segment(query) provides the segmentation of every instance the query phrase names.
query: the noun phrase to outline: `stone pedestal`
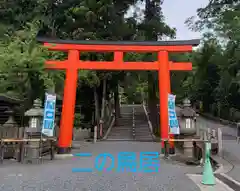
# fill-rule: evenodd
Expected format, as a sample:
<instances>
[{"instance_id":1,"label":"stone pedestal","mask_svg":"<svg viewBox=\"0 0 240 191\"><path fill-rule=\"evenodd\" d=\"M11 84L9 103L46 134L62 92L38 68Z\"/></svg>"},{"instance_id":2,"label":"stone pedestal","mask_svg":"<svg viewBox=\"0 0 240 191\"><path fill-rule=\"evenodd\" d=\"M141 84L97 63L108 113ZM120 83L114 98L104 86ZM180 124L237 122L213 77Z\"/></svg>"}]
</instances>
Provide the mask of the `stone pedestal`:
<instances>
[{"instance_id":1,"label":"stone pedestal","mask_svg":"<svg viewBox=\"0 0 240 191\"><path fill-rule=\"evenodd\" d=\"M35 159L39 159L39 150L40 142L38 141L31 141L25 146L26 160L29 161L33 161ZM25 138L30 138L39 137L39 131L38 133L37 129L31 128L27 128L25 132Z\"/></svg>"},{"instance_id":2,"label":"stone pedestal","mask_svg":"<svg viewBox=\"0 0 240 191\"><path fill-rule=\"evenodd\" d=\"M188 159L194 159L193 144L193 143L188 141L184 141L183 145L183 149L184 157Z\"/></svg>"}]
</instances>

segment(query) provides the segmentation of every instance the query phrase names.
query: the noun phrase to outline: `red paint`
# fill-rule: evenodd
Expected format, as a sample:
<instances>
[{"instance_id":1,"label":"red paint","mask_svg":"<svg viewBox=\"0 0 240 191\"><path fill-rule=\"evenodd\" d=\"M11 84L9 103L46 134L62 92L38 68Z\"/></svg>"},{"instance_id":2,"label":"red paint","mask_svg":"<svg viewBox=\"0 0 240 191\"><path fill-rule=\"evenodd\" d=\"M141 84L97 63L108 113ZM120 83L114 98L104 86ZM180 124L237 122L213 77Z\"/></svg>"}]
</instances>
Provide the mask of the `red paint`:
<instances>
[{"instance_id":1,"label":"red paint","mask_svg":"<svg viewBox=\"0 0 240 191\"><path fill-rule=\"evenodd\" d=\"M60 148L67 148L71 146L72 140L73 127L75 108L76 93L77 83L78 73L76 64L79 58L79 52L76 50L70 50L68 56L66 72L66 76L64 90L63 104L62 111L60 128L59 137L59 142L58 144Z\"/></svg>"},{"instance_id":2,"label":"red paint","mask_svg":"<svg viewBox=\"0 0 240 191\"><path fill-rule=\"evenodd\" d=\"M76 67L79 69L86 70L134 70L158 70L159 66L158 62L128 62L114 61L110 62L104 61L79 61L81 60L77 61ZM177 63L170 62L169 67L170 70L178 71L179 70L183 71L183 70L187 71L192 70L192 64L187 62ZM67 61L47 61L46 63L46 67L50 69L65 69L69 66L67 66Z\"/></svg>"},{"instance_id":3,"label":"red paint","mask_svg":"<svg viewBox=\"0 0 240 191\"><path fill-rule=\"evenodd\" d=\"M168 118L168 94L170 91L170 70L187 70L185 71L192 70L192 64L188 62L184 63L175 63L168 60L168 52L188 52L192 51L192 45L172 46L154 46L120 45L92 45L70 44L56 44L44 43L44 46L51 50L64 51L68 51L68 60L64 61L46 61L46 68L51 69L66 69L66 74L62 114L59 138L59 147L63 148L67 148L71 146L73 126L75 104L77 83L78 69L87 70L157 70L159 74L159 86L160 108L160 115L161 139L167 139L169 135ZM123 62L123 52L158 52L158 61L154 62ZM114 59L112 62L102 61L81 61L79 57L79 51L81 52L85 51L94 52L114 52Z\"/></svg>"},{"instance_id":4,"label":"red paint","mask_svg":"<svg viewBox=\"0 0 240 191\"><path fill-rule=\"evenodd\" d=\"M160 108L159 106L160 114L160 124L161 138L163 139L167 139L169 138L168 135L169 128L168 123L168 95L170 87L170 72L169 67L168 52L166 51L162 51L158 53L159 69L158 73L159 83L159 90ZM164 141L162 141L162 148L164 148Z\"/></svg>"}]
</instances>

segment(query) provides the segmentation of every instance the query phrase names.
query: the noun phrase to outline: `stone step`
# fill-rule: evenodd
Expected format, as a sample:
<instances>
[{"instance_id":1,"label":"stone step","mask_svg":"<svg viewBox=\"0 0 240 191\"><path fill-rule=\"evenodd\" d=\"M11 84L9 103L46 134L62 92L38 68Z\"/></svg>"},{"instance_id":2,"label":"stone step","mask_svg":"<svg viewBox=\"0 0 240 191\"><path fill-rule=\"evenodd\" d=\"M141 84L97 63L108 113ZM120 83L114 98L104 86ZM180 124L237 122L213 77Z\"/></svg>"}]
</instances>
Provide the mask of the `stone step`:
<instances>
[{"instance_id":1,"label":"stone step","mask_svg":"<svg viewBox=\"0 0 240 191\"><path fill-rule=\"evenodd\" d=\"M139 132L135 131L135 134L140 136L144 135L142 136L147 135L151 135L150 132Z\"/></svg>"},{"instance_id":2,"label":"stone step","mask_svg":"<svg viewBox=\"0 0 240 191\"><path fill-rule=\"evenodd\" d=\"M113 136L108 136L108 138L132 138L133 136L132 135L128 135L118 136L120 135L116 136L112 135Z\"/></svg>"},{"instance_id":3,"label":"stone step","mask_svg":"<svg viewBox=\"0 0 240 191\"><path fill-rule=\"evenodd\" d=\"M135 137L142 138L152 138L152 136L150 135L146 136L148 135L144 136L135 135Z\"/></svg>"},{"instance_id":4,"label":"stone step","mask_svg":"<svg viewBox=\"0 0 240 191\"><path fill-rule=\"evenodd\" d=\"M119 131L123 130L123 131L132 129L132 127L127 127L125 128L116 128L111 130L114 131Z\"/></svg>"},{"instance_id":5,"label":"stone step","mask_svg":"<svg viewBox=\"0 0 240 191\"><path fill-rule=\"evenodd\" d=\"M129 133L121 134L111 134L108 136L129 136L133 134L130 132Z\"/></svg>"}]
</instances>

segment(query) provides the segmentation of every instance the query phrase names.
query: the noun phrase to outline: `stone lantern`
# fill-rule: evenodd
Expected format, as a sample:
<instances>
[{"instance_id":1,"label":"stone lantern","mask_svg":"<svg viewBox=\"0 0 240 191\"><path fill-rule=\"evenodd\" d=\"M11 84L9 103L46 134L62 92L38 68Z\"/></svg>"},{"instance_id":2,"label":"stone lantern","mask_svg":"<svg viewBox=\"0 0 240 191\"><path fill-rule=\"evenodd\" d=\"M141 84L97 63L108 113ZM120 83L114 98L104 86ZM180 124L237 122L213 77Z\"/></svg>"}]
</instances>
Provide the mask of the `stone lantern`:
<instances>
[{"instance_id":1,"label":"stone lantern","mask_svg":"<svg viewBox=\"0 0 240 191\"><path fill-rule=\"evenodd\" d=\"M44 110L41 106L42 106L42 103L40 99L36 99L35 101L34 99L33 107L27 111L25 112L25 116L29 117L29 127L24 131L27 133L34 133L41 132L43 118Z\"/></svg>"},{"instance_id":2,"label":"stone lantern","mask_svg":"<svg viewBox=\"0 0 240 191\"><path fill-rule=\"evenodd\" d=\"M17 123L16 122L14 118L14 112L10 109L5 112L5 113L9 115L9 117L7 121L3 124L2 128L3 138L16 139L18 138L18 132L19 128ZM17 149L14 147L9 147L4 153L4 157L9 158L15 158L18 156L14 155L18 153L14 151Z\"/></svg>"},{"instance_id":3,"label":"stone lantern","mask_svg":"<svg viewBox=\"0 0 240 191\"><path fill-rule=\"evenodd\" d=\"M191 104L190 100L186 98L186 99L183 100L183 108L180 112L180 121L179 119L180 127L180 134L183 135L188 136L192 136L196 134L196 129L195 120L197 115L195 111L191 108Z\"/></svg>"},{"instance_id":4,"label":"stone lantern","mask_svg":"<svg viewBox=\"0 0 240 191\"><path fill-rule=\"evenodd\" d=\"M25 112L25 116L29 117L29 128L28 126L25 130L25 138L38 138L42 137L41 128L42 130L42 124L44 112L43 108L41 107L42 103L40 99L36 99L35 101L34 99L33 107L27 111ZM29 162L33 160L31 159L38 159L40 154L38 149L39 149L40 142L38 141L33 141L35 142L30 142L27 149L27 161Z\"/></svg>"},{"instance_id":5,"label":"stone lantern","mask_svg":"<svg viewBox=\"0 0 240 191\"><path fill-rule=\"evenodd\" d=\"M191 103L189 99L187 98L183 100L183 107L180 112L179 115L180 134L181 135L183 139L193 139L193 138L196 133L196 118L197 114L196 113L191 107ZM184 155L186 158L193 159L193 143L190 141L184 141L183 143Z\"/></svg>"},{"instance_id":6,"label":"stone lantern","mask_svg":"<svg viewBox=\"0 0 240 191\"><path fill-rule=\"evenodd\" d=\"M8 120L4 123L2 127L3 127L6 133L6 137L4 138L17 138L18 136L18 126L14 118L14 112L10 109L5 112L5 113L9 115L9 116Z\"/></svg>"}]
</instances>

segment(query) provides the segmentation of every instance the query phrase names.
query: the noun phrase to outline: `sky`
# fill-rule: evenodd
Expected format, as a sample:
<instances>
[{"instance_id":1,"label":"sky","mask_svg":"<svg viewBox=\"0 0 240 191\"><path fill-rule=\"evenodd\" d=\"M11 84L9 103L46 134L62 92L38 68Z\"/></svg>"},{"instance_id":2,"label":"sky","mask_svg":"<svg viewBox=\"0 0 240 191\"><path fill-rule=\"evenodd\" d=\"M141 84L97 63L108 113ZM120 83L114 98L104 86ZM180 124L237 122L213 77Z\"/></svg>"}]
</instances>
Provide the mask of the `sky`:
<instances>
[{"instance_id":1,"label":"sky","mask_svg":"<svg viewBox=\"0 0 240 191\"><path fill-rule=\"evenodd\" d=\"M209 0L164 0L162 7L163 15L164 13L166 23L171 27L175 27L177 30L176 39L179 40L184 40L200 38L201 34L197 32L193 32L190 30L188 28L184 23L186 19L192 16L196 16L196 11L197 9L205 6L208 4Z\"/></svg>"}]
</instances>

